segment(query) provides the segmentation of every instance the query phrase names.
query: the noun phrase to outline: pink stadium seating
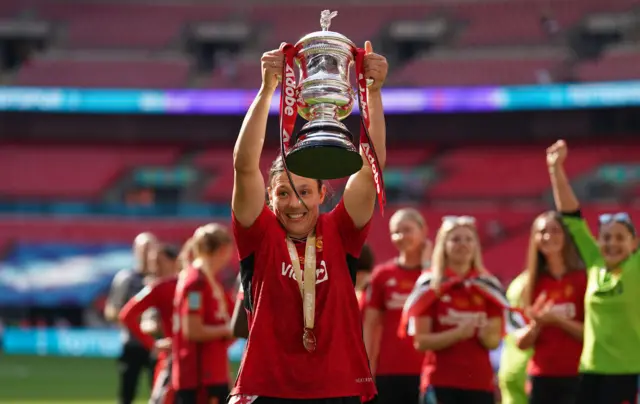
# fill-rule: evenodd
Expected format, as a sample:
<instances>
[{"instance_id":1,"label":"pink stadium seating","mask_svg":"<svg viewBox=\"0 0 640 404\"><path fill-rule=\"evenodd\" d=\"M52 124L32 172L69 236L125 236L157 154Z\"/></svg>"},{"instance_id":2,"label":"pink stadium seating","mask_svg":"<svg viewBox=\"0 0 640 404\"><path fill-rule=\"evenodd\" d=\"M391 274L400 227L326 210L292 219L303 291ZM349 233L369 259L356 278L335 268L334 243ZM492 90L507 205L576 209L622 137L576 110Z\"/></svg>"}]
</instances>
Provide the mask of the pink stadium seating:
<instances>
[{"instance_id":1,"label":"pink stadium seating","mask_svg":"<svg viewBox=\"0 0 640 404\"><path fill-rule=\"evenodd\" d=\"M485 85L537 84L537 73L545 71L551 71L559 62L559 58L547 58L471 59L438 59L426 57L409 61L392 75L387 83L391 86L439 86L452 85L456 86Z\"/></svg>"},{"instance_id":2,"label":"pink stadium seating","mask_svg":"<svg viewBox=\"0 0 640 404\"><path fill-rule=\"evenodd\" d=\"M640 79L640 69L637 68L640 66L640 52L612 52L606 53L599 59L585 62L578 66L577 71L577 77L582 81L606 81Z\"/></svg>"},{"instance_id":3,"label":"pink stadium seating","mask_svg":"<svg viewBox=\"0 0 640 404\"><path fill-rule=\"evenodd\" d=\"M444 155L438 164L441 175L440 181L432 186L427 192L428 198L491 197L527 197L539 196L549 188L548 176L545 167L545 155L540 149L528 147L493 147L489 148L475 147L455 149ZM611 156L615 156L614 161L621 161L620 158L634 152L623 148L601 148L597 147L572 147L571 156L567 163L567 173L572 177L584 174L595 168L597 164L607 161Z\"/></svg>"},{"instance_id":4,"label":"pink stadium seating","mask_svg":"<svg viewBox=\"0 0 640 404\"><path fill-rule=\"evenodd\" d=\"M38 10L42 18L48 19L65 24L68 30L68 47L83 48L126 47L163 48L180 39L181 28L187 21L211 21L222 20L228 17L231 10L229 7L202 4L198 5L180 4L126 3L85 3L81 2L65 3L45 1L40 3Z\"/></svg>"},{"instance_id":5,"label":"pink stadium seating","mask_svg":"<svg viewBox=\"0 0 640 404\"><path fill-rule=\"evenodd\" d=\"M91 199L99 197L104 190L126 170L139 165L166 165L174 162L180 151L176 148L138 148L76 146L52 147L5 146L0 149L0 195L7 197L54 197L62 199L75 198Z\"/></svg>"},{"instance_id":6,"label":"pink stadium seating","mask_svg":"<svg viewBox=\"0 0 640 404\"><path fill-rule=\"evenodd\" d=\"M101 87L130 88L184 88L187 84L190 65L186 59L163 61L152 60L140 61L110 60L106 61L44 60L35 59L28 66L21 68L15 83L19 85L44 86Z\"/></svg>"}]
</instances>

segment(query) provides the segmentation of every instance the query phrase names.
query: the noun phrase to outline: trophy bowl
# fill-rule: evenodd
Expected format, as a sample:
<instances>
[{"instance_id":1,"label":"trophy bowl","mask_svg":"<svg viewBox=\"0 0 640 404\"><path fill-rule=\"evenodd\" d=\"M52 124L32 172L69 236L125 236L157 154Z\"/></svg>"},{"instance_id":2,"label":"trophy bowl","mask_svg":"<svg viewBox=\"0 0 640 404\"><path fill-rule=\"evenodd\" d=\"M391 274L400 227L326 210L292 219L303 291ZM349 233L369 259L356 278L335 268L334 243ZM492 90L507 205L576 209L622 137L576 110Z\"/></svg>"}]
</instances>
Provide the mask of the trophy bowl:
<instances>
[{"instance_id":1,"label":"trophy bowl","mask_svg":"<svg viewBox=\"0 0 640 404\"><path fill-rule=\"evenodd\" d=\"M347 177L359 171L364 163L354 143L353 135L341 121L352 113L356 95L350 83L350 70L354 62L354 56L357 48L353 42L340 33L328 31L330 20L338 13L325 10L321 16L322 31L313 32L300 39L295 46L297 52L295 61L299 71L298 98L298 114L308 122L291 139L291 146L285 157L287 167L292 172L303 177L328 180Z\"/></svg>"}]
</instances>

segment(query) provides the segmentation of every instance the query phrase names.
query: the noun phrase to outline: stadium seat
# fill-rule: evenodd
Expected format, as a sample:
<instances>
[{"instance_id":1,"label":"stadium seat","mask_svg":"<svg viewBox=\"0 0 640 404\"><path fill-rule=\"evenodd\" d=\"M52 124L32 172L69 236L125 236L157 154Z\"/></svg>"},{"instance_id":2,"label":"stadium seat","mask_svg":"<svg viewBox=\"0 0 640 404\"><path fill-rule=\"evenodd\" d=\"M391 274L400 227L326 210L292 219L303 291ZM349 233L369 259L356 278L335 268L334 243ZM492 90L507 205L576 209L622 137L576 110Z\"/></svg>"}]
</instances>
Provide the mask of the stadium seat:
<instances>
[{"instance_id":1,"label":"stadium seat","mask_svg":"<svg viewBox=\"0 0 640 404\"><path fill-rule=\"evenodd\" d=\"M9 146L0 147L0 195L6 198L50 198L65 199L82 198L91 199L98 198L106 188L126 170L139 165L165 165L172 164L180 152L178 148L169 147L145 148L131 148L95 146Z\"/></svg>"},{"instance_id":2,"label":"stadium seat","mask_svg":"<svg viewBox=\"0 0 640 404\"><path fill-rule=\"evenodd\" d=\"M35 86L100 87L125 88L161 88L165 89L184 88L187 84L190 66L190 62L185 58L181 58L166 60L74 60L70 59L64 60L34 59L26 66L19 70L16 80L16 85Z\"/></svg>"}]
</instances>

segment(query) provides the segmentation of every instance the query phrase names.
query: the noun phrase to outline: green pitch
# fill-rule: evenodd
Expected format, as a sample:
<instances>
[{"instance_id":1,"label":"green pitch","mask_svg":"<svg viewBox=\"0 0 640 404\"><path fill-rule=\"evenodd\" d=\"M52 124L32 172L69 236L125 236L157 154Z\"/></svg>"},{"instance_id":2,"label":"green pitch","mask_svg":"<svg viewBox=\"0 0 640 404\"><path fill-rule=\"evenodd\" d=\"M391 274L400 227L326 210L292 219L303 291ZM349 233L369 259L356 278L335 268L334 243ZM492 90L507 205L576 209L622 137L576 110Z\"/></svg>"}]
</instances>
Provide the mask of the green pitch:
<instances>
[{"instance_id":1,"label":"green pitch","mask_svg":"<svg viewBox=\"0 0 640 404\"><path fill-rule=\"evenodd\" d=\"M115 359L51 357L0 355L0 403L5 404L112 404L116 402L117 378ZM149 396L149 386L146 378L141 377L136 404L146 404ZM234 373L238 366L232 365Z\"/></svg>"}]
</instances>

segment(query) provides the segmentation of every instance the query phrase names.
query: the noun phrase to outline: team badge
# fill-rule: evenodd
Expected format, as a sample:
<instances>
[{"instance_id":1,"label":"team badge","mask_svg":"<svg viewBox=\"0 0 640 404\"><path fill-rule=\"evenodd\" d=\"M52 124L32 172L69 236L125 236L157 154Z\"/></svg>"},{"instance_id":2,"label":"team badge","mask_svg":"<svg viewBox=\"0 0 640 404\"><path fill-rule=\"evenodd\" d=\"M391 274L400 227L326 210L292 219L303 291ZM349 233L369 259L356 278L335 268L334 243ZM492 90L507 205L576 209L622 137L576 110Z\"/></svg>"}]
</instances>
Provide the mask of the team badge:
<instances>
[{"instance_id":1,"label":"team badge","mask_svg":"<svg viewBox=\"0 0 640 404\"><path fill-rule=\"evenodd\" d=\"M565 297L568 298L573 295L574 289L572 285L566 285L564 292Z\"/></svg>"},{"instance_id":2,"label":"team badge","mask_svg":"<svg viewBox=\"0 0 640 404\"><path fill-rule=\"evenodd\" d=\"M319 253L320 252L321 252L323 248L323 243L322 236L318 237L317 236L316 243L316 247Z\"/></svg>"},{"instance_id":3,"label":"team badge","mask_svg":"<svg viewBox=\"0 0 640 404\"><path fill-rule=\"evenodd\" d=\"M478 294L474 294L473 296L472 294L472 301L475 306L482 306L484 305L484 301L483 297Z\"/></svg>"}]
</instances>

